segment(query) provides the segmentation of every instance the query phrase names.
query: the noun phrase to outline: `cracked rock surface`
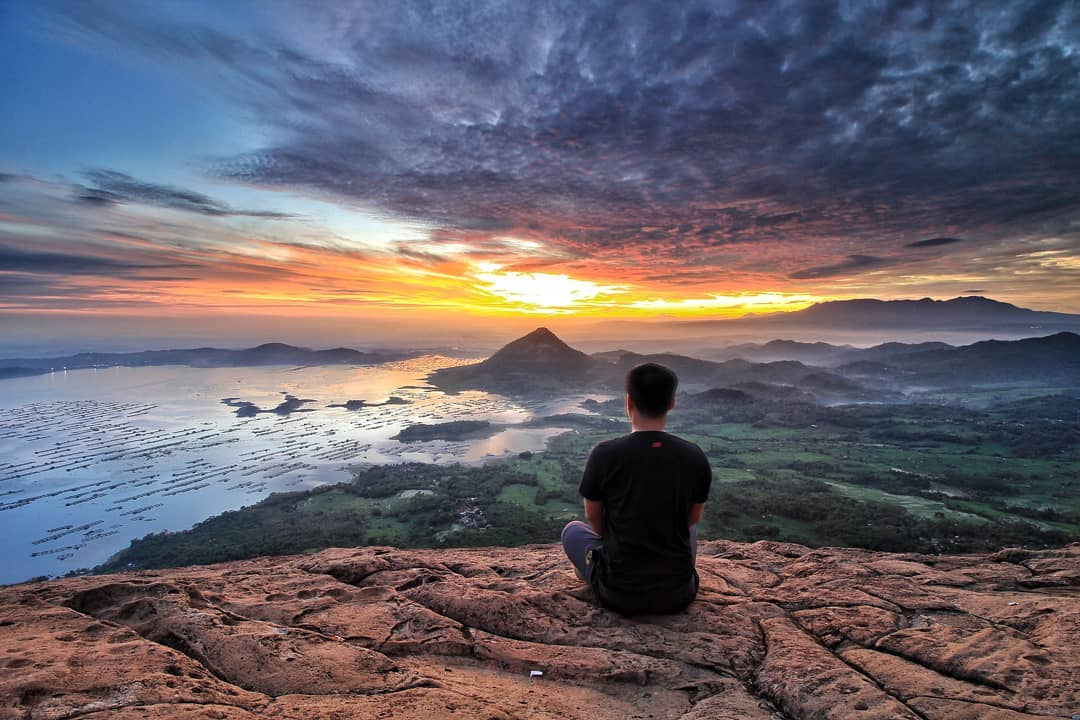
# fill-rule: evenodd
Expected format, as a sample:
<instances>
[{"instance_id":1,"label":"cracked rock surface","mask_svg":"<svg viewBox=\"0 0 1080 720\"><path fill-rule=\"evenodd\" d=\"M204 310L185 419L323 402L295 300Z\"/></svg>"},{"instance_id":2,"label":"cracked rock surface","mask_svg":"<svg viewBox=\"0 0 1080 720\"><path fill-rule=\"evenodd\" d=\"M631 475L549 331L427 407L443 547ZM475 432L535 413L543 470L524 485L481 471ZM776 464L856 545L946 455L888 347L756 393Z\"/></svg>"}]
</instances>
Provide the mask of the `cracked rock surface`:
<instances>
[{"instance_id":1,"label":"cracked rock surface","mask_svg":"<svg viewBox=\"0 0 1080 720\"><path fill-rule=\"evenodd\" d=\"M1006 550L992 555L946 556L877 553L853 549L815 549L773 542L747 543L702 542L697 560L703 584L697 601L682 615L624 618L597 607L591 592L577 581L559 546L439 550L331 549L315 555L260 559L209 566L78 578L0 588L0 718L330 719L337 718L668 718L724 720L840 719L1017 720L1080 715L1080 543L1049 551Z\"/></svg>"}]
</instances>

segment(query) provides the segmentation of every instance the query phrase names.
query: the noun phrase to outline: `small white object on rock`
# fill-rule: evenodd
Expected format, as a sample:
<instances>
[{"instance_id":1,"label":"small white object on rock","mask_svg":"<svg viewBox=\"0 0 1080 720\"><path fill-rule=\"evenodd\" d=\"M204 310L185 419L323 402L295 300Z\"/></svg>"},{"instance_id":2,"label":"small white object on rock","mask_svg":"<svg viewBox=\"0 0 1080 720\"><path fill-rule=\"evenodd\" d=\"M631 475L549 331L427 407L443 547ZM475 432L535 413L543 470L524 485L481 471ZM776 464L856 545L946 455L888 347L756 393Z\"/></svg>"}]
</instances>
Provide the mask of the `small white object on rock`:
<instances>
[{"instance_id":1,"label":"small white object on rock","mask_svg":"<svg viewBox=\"0 0 1080 720\"><path fill-rule=\"evenodd\" d=\"M543 672L538 670L531 670L530 673L530 677L541 677L543 676Z\"/></svg>"},{"instance_id":2,"label":"small white object on rock","mask_svg":"<svg viewBox=\"0 0 1080 720\"><path fill-rule=\"evenodd\" d=\"M1012 601L1008 602L1009 607L1010 606L1013 606L1018 605L1018 602L1016 601Z\"/></svg>"}]
</instances>

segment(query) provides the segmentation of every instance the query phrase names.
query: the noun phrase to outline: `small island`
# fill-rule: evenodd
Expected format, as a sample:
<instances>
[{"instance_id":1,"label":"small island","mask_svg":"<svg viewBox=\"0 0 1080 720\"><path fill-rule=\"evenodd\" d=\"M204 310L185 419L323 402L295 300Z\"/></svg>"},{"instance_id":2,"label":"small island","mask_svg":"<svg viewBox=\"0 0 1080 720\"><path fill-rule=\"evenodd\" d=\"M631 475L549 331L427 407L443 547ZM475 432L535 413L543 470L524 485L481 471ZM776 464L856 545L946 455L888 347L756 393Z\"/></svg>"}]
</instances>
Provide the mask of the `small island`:
<instances>
[{"instance_id":1,"label":"small island","mask_svg":"<svg viewBox=\"0 0 1080 720\"><path fill-rule=\"evenodd\" d=\"M333 403L326 406L333 408L343 408L350 411L358 411L366 408L386 406L387 405L406 405L411 404L411 401L395 396L390 396L387 400L381 403L370 403L361 399L355 399L349 400L344 403Z\"/></svg>"},{"instance_id":2,"label":"small island","mask_svg":"<svg viewBox=\"0 0 1080 720\"><path fill-rule=\"evenodd\" d=\"M294 412L312 412L315 408L302 408L303 405L315 402L311 399L302 399L283 392L284 400L273 408L265 409L250 401L244 401L234 397L223 398L220 403L236 408L235 414L239 418L249 418L261 413L271 413L283 416L287 416Z\"/></svg>"},{"instance_id":3,"label":"small island","mask_svg":"<svg viewBox=\"0 0 1080 720\"><path fill-rule=\"evenodd\" d=\"M490 436L502 428L487 421L462 420L435 424L416 424L408 426L391 438L403 443L438 440L459 440Z\"/></svg>"}]
</instances>

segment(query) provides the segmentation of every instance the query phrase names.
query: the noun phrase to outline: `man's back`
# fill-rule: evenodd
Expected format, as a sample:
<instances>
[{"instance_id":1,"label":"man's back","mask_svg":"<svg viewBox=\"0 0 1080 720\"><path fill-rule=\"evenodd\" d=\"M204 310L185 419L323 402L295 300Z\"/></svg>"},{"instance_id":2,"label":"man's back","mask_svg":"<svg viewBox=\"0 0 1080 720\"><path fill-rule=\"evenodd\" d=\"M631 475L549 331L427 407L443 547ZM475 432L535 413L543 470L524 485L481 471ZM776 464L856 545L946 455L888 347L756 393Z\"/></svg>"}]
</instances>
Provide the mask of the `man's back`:
<instances>
[{"instance_id":1,"label":"man's back","mask_svg":"<svg viewBox=\"0 0 1080 720\"><path fill-rule=\"evenodd\" d=\"M632 612L667 612L679 609L693 598L697 584L688 518L692 505L706 502L712 474L707 459L698 446L661 430L642 430L598 444L590 454L579 490L586 499L603 503L604 515L603 545L593 583L605 603Z\"/></svg>"}]
</instances>

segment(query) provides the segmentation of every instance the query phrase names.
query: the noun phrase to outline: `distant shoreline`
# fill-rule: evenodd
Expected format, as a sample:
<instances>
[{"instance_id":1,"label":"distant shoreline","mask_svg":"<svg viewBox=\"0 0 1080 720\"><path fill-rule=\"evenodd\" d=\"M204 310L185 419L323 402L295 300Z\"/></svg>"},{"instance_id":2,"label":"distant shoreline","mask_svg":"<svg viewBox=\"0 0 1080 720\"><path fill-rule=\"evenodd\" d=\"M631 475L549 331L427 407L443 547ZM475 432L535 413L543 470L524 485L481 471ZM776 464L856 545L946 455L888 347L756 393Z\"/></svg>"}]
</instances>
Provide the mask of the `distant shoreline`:
<instances>
[{"instance_id":1,"label":"distant shoreline","mask_svg":"<svg viewBox=\"0 0 1080 720\"><path fill-rule=\"evenodd\" d=\"M340 365L368 366L420 357L430 353L418 351L395 351L383 350L367 352L346 348L317 350L278 343L268 343L256 347L237 350L205 348L144 351L125 353L83 353L57 357L0 359L0 379L28 377L57 372L87 369L105 369L115 367L182 366L201 368L249 367L264 367L281 366L293 368Z\"/></svg>"}]
</instances>

